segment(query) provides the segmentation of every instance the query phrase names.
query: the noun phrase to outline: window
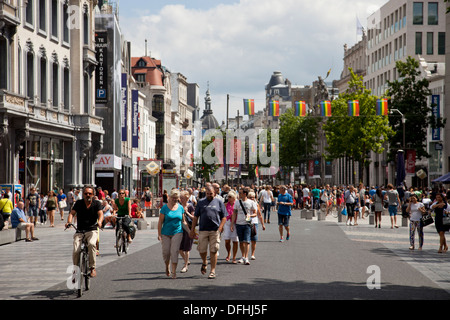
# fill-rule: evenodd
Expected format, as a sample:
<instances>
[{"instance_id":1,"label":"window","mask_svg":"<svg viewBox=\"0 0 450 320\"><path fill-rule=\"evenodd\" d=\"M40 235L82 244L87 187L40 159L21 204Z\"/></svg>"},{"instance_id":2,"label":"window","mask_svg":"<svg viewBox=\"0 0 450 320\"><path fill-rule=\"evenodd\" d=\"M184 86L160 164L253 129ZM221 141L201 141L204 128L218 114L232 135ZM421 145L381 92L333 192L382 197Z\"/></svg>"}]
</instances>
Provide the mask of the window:
<instances>
[{"instance_id":1,"label":"window","mask_svg":"<svg viewBox=\"0 0 450 320\"><path fill-rule=\"evenodd\" d=\"M428 55L432 55L433 53L433 32L427 32L427 53Z\"/></svg>"},{"instance_id":2,"label":"window","mask_svg":"<svg viewBox=\"0 0 450 320\"><path fill-rule=\"evenodd\" d=\"M87 13L84 13L83 16L83 33L84 45L89 45L89 17Z\"/></svg>"},{"instance_id":3,"label":"window","mask_svg":"<svg viewBox=\"0 0 450 320\"><path fill-rule=\"evenodd\" d=\"M27 73L26 77L27 87L27 91L26 93L29 98L34 98L35 93L34 90L34 56L31 52L27 52Z\"/></svg>"},{"instance_id":4,"label":"window","mask_svg":"<svg viewBox=\"0 0 450 320\"><path fill-rule=\"evenodd\" d=\"M39 28L44 31L46 31L46 0L39 0Z\"/></svg>"},{"instance_id":5,"label":"window","mask_svg":"<svg viewBox=\"0 0 450 320\"><path fill-rule=\"evenodd\" d=\"M416 32L415 47L415 54L422 54L422 32Z\"/></svg>"},{"instance_id":6,"label":"window","mask_svg":"<svg viewBox=\"0 0 450 320\"><path fill-rule=\"evenodd\" d=\"M158 96L154 96L153 101L152 110L155 111L160 112L164 112L164 97L159 95Z\"/></svg>"},{"instance_id":7,"label":"window","mask_svg":"<svg viewBox=\"0 0 450 320\"><path fill-rule=\"evenodd\" d=\"M9 65L8 60L8 50L7 48L9 47L8 43L6 39L2 37L0 37L0 64L2 67L2 72L0 72L0 89L9 89L8 86L9 79L8 78L8 68L7 66ZM5 68L6 70L3 69L3 66L7 67Z\"/></svg>"},{"instance_id":8,"label":"window","mask_svg":"<svg viewBox=\"0 0 450 320\"><path fill-rule=\"evenodd\" d=\"M421 2L414 2L413 5L413 24L416 25L422 25L423 23L423 3Z\"/></svg>"},{"instance_id":9,"label":"window","mask_svg":"<svg viewBox=\"0 0 450 320\"><path fill-rule=\"evenodd\" d=\"M429 2L428 5L428 25L438 25L438 3L436 2Z\"/></svg>"},{"instance_id":10,"label":"window","mask_svg":"<svg viewBox=\"0 0 450 320\"><path fill-rule=\"evenodd\" d=\"M145 82L146 80L146 75L144 74L136 74L136 81L139 82Z\"/></svg>"},{"instance_id":11,"label":"window","mask_svg":"<svg viewBox=\"0 0 450 320\"><path fill-rule=\"evenodd\" d=\"M68 6L69 5L65 4L63 6L63 28L62 26L63 32L63 41L67 43L69 43L69 26L68 28L69 19Z\"/></svg>"},{"instance_id":12,"label":"window","mask_svg":"<svg viewBox=\"0 0 450 320\"><path fill-rule=\"evenodd\" d=\"M84 73L83 81L84 93L84 102L83 100L84 108L84 112L85 114L89 114L89 75L86 73Z\"/></svg>"},{"instance_id":13,"label":"window","mask_svg":"<svg viewBox=\"0 0 450 320\"><path fill-rule=\"evenodd\" d=\"M51 11L52 15L51 24L51 32L52 36L57 37L58 37L58 0L52 0L51 5Z\"/></svg>"},{"instance_id":14,"label":"window","mask_svg":"<svg viewBox=\"0 0 450 320\"><path fill-rule=\"evenodd\" d=\"M26 11L25 16L26 22L30 24L33 24L33 0L28 0L26 7Z\"/></svg>"},{"instance_id":15,"label":"window","mask_svg":"<svg viewBox=\"0 0 450 320\"><path fill-rule=\"evenodd\" d=\"M52 93L53 107L58 108L59 104L59 66L57 63L53 63L52 82Z\"/></svg>"},{"instance_id":16,"label":"window","mask_svg":"<svg viewBox=\"0 0 450 320\"><path fill-rule=\"evenodd\" d=\"M42 104L46 104L47 102L47 62L45 58L41 58L40 63L40 100Z\"/></svg>"},{"instance_id":17,"label":"window","mask_svg":"<svg viewBox=\"0 0 450 320\"><path fill-rule=\"evenodd\" d=\"M146 67L147 64L146 63L142 58L140 61L139 59L138 66L141 67Z\"/></svg>"},{"instance_id":18,"label":"window","mask_svg":"<svg viewBox=\"0 0 450 320\"><path fill-rule=\"evenodd\" d=\"M445 53L445 32L439 32L438 35L438 55L444 55Z\"/></svg>"},{"instance_id":19,"label":"window","mask_svg":"<svg viewBox=\"0 0 450 320\"><path fill-rule=\"evenodd\" d=\"M70 76L68 68L64 68L64 77L63 81L64 93L64 109L65 111L69 111L70 109L70 103L69 84L69 76Z\"/></svg>"}]
</instances>

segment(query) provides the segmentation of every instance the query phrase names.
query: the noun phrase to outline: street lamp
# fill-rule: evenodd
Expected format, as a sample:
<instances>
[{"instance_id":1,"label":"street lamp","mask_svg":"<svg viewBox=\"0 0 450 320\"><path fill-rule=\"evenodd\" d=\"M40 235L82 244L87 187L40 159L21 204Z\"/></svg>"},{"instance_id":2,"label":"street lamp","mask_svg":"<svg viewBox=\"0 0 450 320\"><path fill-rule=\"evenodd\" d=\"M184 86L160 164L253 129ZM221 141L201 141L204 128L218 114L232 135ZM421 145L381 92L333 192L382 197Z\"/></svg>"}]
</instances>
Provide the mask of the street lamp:
<instances>
[{"instance_id":1,"label":"street lamp","mask_svg":"<svg viewBox=\"0 0 450 320\"><path fill-rule=\"evenodd\" d=\"M403 127L403 141L402 148L404 149L406 147L405 138L406 137L405 134L405 125L406 119L403 113L401 112L397 109L391 109L390 112L391 115L393 112L394 111L398 112L401 116L401 119Z\"/></svg>"}]
</instances>

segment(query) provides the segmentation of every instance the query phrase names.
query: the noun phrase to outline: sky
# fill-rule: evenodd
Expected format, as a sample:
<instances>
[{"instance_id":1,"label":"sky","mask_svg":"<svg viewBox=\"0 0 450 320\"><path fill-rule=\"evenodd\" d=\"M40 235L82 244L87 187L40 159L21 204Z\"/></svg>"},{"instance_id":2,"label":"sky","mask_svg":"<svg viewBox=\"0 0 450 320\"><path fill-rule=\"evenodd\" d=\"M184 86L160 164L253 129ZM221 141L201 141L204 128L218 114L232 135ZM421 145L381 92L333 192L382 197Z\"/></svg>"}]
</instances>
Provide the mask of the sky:
<instances>
[{"instance_id":1,"label":"sky","mask_svg":"<svg viewBox=\"0 0 450 320\"><path fill-rule=\"evenodd\" d=\"M327 80L339 79L343 68L344 43L351 47L361 39L357 34L357 18L366 30L368 16L388 1L386 0L229 0L129 0L119 2L119 21L122 32L126 40L131 42L132 56L143 56L145 52L145 40L147 40L147 54L162 61L162 65L172 72L183 73L189 83L197 83L200 88L200 114L203 114L205 94L209 84L212 100L212 110L219 123L226 120L227 93L230 97L229 117L236 117L238 108L243 115L243 99L255 99L255 111L263 110L265 103L265 87L274 71L279 71L294 85L311 85L320 75L324 78L331 67L331 73Z\"/></svg>"}]
</instances>

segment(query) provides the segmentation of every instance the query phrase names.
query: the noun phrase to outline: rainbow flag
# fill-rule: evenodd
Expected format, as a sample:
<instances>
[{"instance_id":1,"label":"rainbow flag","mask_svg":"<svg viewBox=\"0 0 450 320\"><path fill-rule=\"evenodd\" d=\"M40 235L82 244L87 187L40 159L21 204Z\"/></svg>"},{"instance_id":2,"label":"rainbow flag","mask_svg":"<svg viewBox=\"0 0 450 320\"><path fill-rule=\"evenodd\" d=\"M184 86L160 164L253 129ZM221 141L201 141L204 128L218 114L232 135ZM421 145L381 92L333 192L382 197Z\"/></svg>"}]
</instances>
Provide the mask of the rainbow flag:
<instances>
[{"instance_id":1,"label":"rainbow flag","mask_svg":"<svg viewBox=\"0 0 450 320\"><path fill-rule=\"evenodd\" d=\"M264 144L260 144L260 152L265 152L266 150L266 145Z\"/></svg>"},{"instance_id":2,"label":"rainbow flag","mask_svg":"<svg viewBox=\"0 0 450 320\"><path fill-rule=\"evenodd\" d=\"M295 116L299 116L304 117L306 116L306 105L305 101L296 101L295 104L295 111L294 109Z\"/></svg>"},{"instance_id":3,"label":"rainbow flag","mask_svg":"<svg viewBox=\"0 0 450 320\"><path fill-rule=\"evenodd\" d=\"M244 105L244 115L254 115L255 113L255 108L254 99L243 99Z\"/></svg>"},{"instance_id":4,"label":"rainbow flag","mask_svg":"<svg viewBox=\"0 0 450 320\"><path fill-rule=\"evenodd\" d=\"M383 116L387 116L388 114L388 99L377 99L377 115Z\"/></svg>"},{"instance_id":5,"label":"rainbow flag","mask_svg":"<svg viewBox=\"0 0 450 320\"><path fill-rule=\"evenodd\" d=\"M258 177L259 177L259 170L258 166L256 166L255 171L255 176Z\"/></svg>"},{"instance_id":6,"label":"rainbow flag","mask_svg":"<svg viewBox=\"0 0 450 320\"><path fill-rule=\"evenodd\" d=\"M251 147L250 149L252 153L255 153L255 146L252 142Z\"/></svg>"},{"instance_id":7,"label":"rainbow flag","mask_svg":"<svg viewBox=\"0 0 450 320\"><path fill-rule=\"evenodd\" d=\"M271 152L275 152L276 150L276 144L275 143L271 143Z\"/></svg>"},{"instance_id":8,"label":"rainbow flag","mask_svg":"<svg viewBox=\"0 0 450 320\"><path fill-rule=\"evenodd\" d=\"M269 116L279 117L279 101L275 101L273 100L269 102Z\"/></svg>"},{"instance_id":9,"label":"rainbow flag","mask_svg":"<svg viewBox=\"0 0 450 320\"><path fill-rule=\"evenodd\" d=\"M359 101L357 100L351 100L349 101L348 102L348 115L351 116L359 116Z\"/></svg>"},{"instance_id":10,"label":"rainbow flag","mask_svg":"<svg viewBox=\"0 0 450 320\"><path fill-rule=\"evenodd\" d=\"M321 110L321 114L322 116L331 117L331 101L322 101L320 102Z\"/></svg>"}]
</instances>

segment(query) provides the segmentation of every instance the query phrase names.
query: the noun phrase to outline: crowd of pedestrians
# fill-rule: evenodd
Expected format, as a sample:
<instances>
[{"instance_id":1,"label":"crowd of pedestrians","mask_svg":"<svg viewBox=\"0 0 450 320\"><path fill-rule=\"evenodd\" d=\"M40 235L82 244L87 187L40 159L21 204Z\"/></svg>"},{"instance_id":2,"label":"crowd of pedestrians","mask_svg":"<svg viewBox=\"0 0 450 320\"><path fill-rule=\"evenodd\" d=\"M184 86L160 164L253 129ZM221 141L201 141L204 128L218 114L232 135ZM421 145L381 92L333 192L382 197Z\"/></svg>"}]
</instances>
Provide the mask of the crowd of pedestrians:
<instances>
[{"instance_id":1,"label":"crowd of pedestrians","mask_svg":"<svg viewBox=\"0 0 450 320\"><path fill-rule=\"evenodd\" d=\"M294 205L294 198L287 191L287 186L281 186L272 191L270 186L262 188L239 186L233 188L227 185L220 186L216 183L207 183L205 187L200 189L190 188L181 191L174 187L167 195L167 201L160 210L158 225L158 238L161 242L163 259L166 267L165 272L168 277L176 278L177 263L180 254L183 258L184 263L181 273L187 272L190 264L189 255L195 240L197 244L197 249L202 261L200 270L201 274L208 274L208 279L215 279L218 254L223 239L226 251L225 260L233 264L250 265L250 260L256 260L256 251L259 232L266 229L266 224L270 223L270 211L275 209L277 213L280 237L281 242L290 239L289 219L291 215L291 210ZM237 257L240 250L240 258Z\"/></svg>"},{"instance_id":2,"label":"crowd of pedestrians","mask_svg":"<svg viewBox=\"0 0 450 320\"><path fill-rule=\"evenodd\" d=\"M280 242L289 240L291 236L289 222L292 209L324 209L327 215L333 210L345 215L347 226L358 226L358 219L365 219L371 212L374 216L374 228L381 228L381 218L383 211L389 213L390 229L398 228L397 216L409 217L410 250L416 249L415 234L419 237L418 250L422 249L424 243L423 216L433 212L435 227L440 237L439 254L448 251L445 234L450 228L443 220L450 211L447 201L450 197L450 190L440 189L395 188L391 183L384 187L346 186L288 185L274 186L266 185L259 187L242 185L235 187L208 182L203 188L195 188L164 190L162 203L156 203L152 193L146 187L138 197L135 191L122 190L109 192L100 187L96 189L95 199L100 201L103 214L103 221L101 227L116 225L115 216L129 216L130 221L125 224L129 242L133 240L135 231L127 227L139 219L145 219L144 209L157 207L160 211L158 225L158 237L162 246L162 255L166 268L165 272L168 277L176 278L178 258L182 257L181 273L187 272L190 265L190 252L195 242L202 261L200 272L213 280L216 276L216 270L219 248L223 239L226 252L225 260L233 264L250 265L250 260L256 260L256 250L259 233L264 230L276 213ZM18 194L3 192L0 201L0 230L9 223L13 228L18 227L26 231L26 241L38 240L34 234L36 224L48 224L54 228L55 214L59 213L61 220L64 220L64 209L70 211L77 200L83 199L80 190L70 189L66 195L62 189L39 194L32 186L24 199ZM11 201L14 196L15 204Z\"/></svg>"}]
</instances>

